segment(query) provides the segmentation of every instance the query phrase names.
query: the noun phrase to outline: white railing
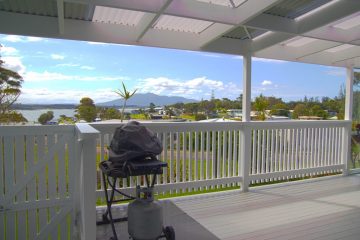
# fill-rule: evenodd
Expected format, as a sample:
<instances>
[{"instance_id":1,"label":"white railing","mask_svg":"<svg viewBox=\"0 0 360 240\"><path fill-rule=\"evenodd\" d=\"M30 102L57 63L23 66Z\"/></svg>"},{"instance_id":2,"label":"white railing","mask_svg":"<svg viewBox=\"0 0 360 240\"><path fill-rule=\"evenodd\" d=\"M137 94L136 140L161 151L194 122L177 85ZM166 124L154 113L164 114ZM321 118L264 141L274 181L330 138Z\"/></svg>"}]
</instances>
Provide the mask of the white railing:
<instances>
[{"instance_id":1,"label":"white railing","mask_svg":"<svg viewBox=\"0 0 360 240\"><path fill-rule=\"evenodd\" d=\"M206 189L221 188L242 185L243 190L247 190L248 184L282 180L342 172L347 166L347 144L344 144L346 132L350 127L350 121L289 121L285 122L261 122L185 123L143 123L154 131L162 141L164 150L159 159L168 163L168 169L162 176L158 176L156 189L159 193L188 192ZM120 124L92 124L101 134L96 148L100 155L100 160L107 159L107 150L116 127ZM141 183L141 177L124 179L117 187L125 191L132 192L135 185ZM97 196L102 198L101 174L98 172L98 181Z\"/></svg>"},{"instance_id":2,"label":"white railing","mask_svg":"<svg viewBox=\"0 0 360 240\"><path fill-rule=\"evenodd\" d=\"M350 126L350 122L340 121L295 121L293 122L252 122L247 125L252 129L251 144L251 154L249 174L249 179L254 183L306 177L340 172L347 168L347 149L348 145L344 144L345 135Z\"/></svg>"},{"instance_id":3,"label":"white railing","mask_svg":"<svg viewBox=\"0 0 360 240\"><path fill-rule=\"evenodd\" d=\"M180 193L229 187L240 187L244 192L252 184L342 172L346 173L349 154L350 121L290 121L280 122L182 123L143 123L157 134L162 142L164 150L159 159L168 163L168 169L157 180L156 191L160 193ZM100 183L101 177L95 163L107 159L107 147L118 124L78 124L75 126L32 126L0 127L0 239L67 239L81 239L92 240L96 239L96 199L103 196L103 190ZM123 180L117 187L128 193L133 193L135 184L142 184L142 179L138 177Z\"/></svg>"},{"instance_id":4,"label":"white railing","mask_svg":"<svg viewBox=\"0 0 360 240\"><path fill-rule=\"evenodd\" d=\"M239 185L240 180L239 171L240 133L242 129L242 124L236 123L217 123L209 125L202 123L144 123L144 125L156 132L163 145L163 151L159 159L168 163L168 167L162 176L158 176L156 190L159 192L187 192L201 190L205 188L218 188L224 186L232 186ZM98 143L101 161L107 158L106 150L111 140L114 131L118 124L93 124L92 126L102 133ZM123 179L118 187L126 191L132 191L135 184L140 183L141 178L137 178ZM98 196L103 198L102 185L98 183ZM97 174L100 178L102 174ZM101 182L99 178L98 182Z\"/></svg>"},{"instance_id":5,"label":"white railing","mask_svg":"<svg viewBox=\"0 0 360 240\"><path fill-rule=\"evenodd\" d=\"M0 239L10 240L19 239L60 239L73 239L75 229L74 203L75 175L78 164L75 152L75 141L74 126L0 126Z\"/></svg>"}]
</instances>

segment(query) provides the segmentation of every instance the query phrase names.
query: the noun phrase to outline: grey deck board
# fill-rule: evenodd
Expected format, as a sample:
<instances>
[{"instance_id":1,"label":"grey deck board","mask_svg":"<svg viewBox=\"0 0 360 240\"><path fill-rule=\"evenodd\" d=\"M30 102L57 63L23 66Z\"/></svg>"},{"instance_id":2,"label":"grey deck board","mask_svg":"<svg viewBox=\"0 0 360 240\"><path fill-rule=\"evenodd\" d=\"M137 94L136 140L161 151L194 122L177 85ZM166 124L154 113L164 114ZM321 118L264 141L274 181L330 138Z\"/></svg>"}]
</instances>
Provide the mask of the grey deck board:
<instances>
[{"instance_id":1,"label":"grey deck board","mask_svg":"<svg viewBox=\"0 0 360 240\"><path fill-rule=\"evenodd\" d=\"M246 194L234 191L230 194L211 194L204 196L173 200L178 207L202 225L220 239L231 240L260 240L286 240L290 239L295 240L305 239L314 240L332 240L339 239L356 240L360 239L360 175L352 175L345 177L329 177L315 181L304 181L287 184L281 184L252 188Z\"/></svg>"}]
</instances>

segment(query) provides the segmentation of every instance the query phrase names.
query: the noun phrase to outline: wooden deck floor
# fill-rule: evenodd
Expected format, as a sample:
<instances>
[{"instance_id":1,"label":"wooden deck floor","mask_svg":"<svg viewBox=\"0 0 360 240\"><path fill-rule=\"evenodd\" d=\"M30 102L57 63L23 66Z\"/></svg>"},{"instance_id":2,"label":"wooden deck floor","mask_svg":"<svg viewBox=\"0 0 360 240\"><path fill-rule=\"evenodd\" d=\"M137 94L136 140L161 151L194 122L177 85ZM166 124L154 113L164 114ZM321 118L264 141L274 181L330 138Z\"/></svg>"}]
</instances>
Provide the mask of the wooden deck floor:
<instances>
[{"instance_id":1,"label":"wooden deck floor","mask_svg":"<svg viewBox=\"0 0 360 240\"><path fill-rule=\"evenodd\" d=\"M337 239L346 240L360 240L360 175L352 175L347 177L330 177L317 181L305 181L252 188L247 193L233 192L225 194L211 194L190 199L183 198L174 200L177 206L219 238L226 240L239 240L243 239L254 240L269 239L284 240L305 240L310 239L325 240L333 240Z\"/></svg>"}]
</instances>

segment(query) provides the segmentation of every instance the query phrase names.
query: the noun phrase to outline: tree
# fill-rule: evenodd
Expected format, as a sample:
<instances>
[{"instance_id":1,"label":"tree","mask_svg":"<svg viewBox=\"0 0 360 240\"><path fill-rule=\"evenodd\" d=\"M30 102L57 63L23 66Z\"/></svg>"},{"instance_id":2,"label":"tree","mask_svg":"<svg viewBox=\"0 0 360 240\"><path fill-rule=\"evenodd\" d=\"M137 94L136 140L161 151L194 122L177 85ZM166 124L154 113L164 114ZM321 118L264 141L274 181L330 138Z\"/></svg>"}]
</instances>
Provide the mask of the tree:
<instances>
[{"instance_id":1,"label":"tree","mask_svg":"<svg viewBox=\"0 0 360 240\"><path fill-rule=\"evenodd\" d=\"M149 106L149 112L152 113L156 112L155 109L156 106L152 101Z\"/></svg>"},{"instance_id":2,"label":"tree","mask_svg":"<svg viewBox=\"0 0 360 240\"><path fill-rule=\"evenodd\" d=\"M123 89L122 90L118 89L114 91L117 94L124 99L124 101L121 114L121 122L123 122L124 116L124 112L126 105L127 100L128 100L136 93L137 89L136 89L131 93L129 90L128 92L125 85L122 81L122 85Z\"/></svg>"},{"instance_id":3,"label":"tree","mask_svg":"<svg viewBox=\"0 0 360 240\"><path fill-rule=\"evenodd\" d=\"M53 111L48 111L48 112L41 114L38 119L38 122L42 124L42 125L46 124L46 123L54 118Z\"/></svg>"},{"instance_id":4,"label":"tree","mask_svg":"<svg viewBox=\"0 0 360 240\"><path fill-rule=\"evenodd\" d=\"M292 114L293 119L297 119L300 116L305 116L309 114L309 112L305 105L305 104L300 103L298 104L294 107L293 116Z\"/></svg>"},{"instance_id":5,"label":"tree","mask_svg":"<svg viewBox=\"0 0 360 240\"><path fill-rule=\"evenodd\" d=\"M77 111L79 115L79 118L84 120L88 122L93 122L96 117L97 114L95 105L92 99L87 97L85 97L80 100L80 104L77 108Z\"/></svg>"},{"instance_id":6,"label":"tree","mask_svg":"<svg viewBox=\"0 0 360 240\"><path fill-rule=\"evenodd\" d=\"M109 120L110 119L121 119L121 115L119 111L117 109L113 108L104 108L106 109L101 109L100 114L100 118L105 120L105 119Z\"/></svg>"},{"instance_id":7,"label":"tree","mask_svg":"<svg viewBox=\"0 0 360 240\"><path fill-rule=\"evenodd\" d=\"M288 106L284 103L277 103L271 107L270 115L271 113L271 115L282 116L289 117L290 113L289 109L288 111Z\"/></svg>"},{"instance_id":8,"label":"tree","mask_svg":"<svg viewBox=\"0 0 360 240\"><path fill-rule=\"evenodd\" d=\"M259 96L255 98L254 107L254 108L258 113L258 119L262 121L266 120L266 110L269 105L269 103L267 99L261 94Z\"/></svg>"},{"instance_id":9,"label":"tree","mask_svg":"<svg viewBox=\"0 0 360 240\"><path fill-rule=\"evenodd\" d=\"M13 103L17 100L21 93L21 87L23 80L21 76L16 72L11 70L4 67L4 62L0 57L0 116L1 114L0 122L22 122L27 121L21 114L11 110L10 108ZM1 49L1 44L0 47Z\"/></svg>"},{"instance_id":10,"label":"tree","mask_svg":"<svg viewBox=\"0 0 360 240\"><path fill-rule=\"evenodd\" d=\"M6 123L6 124L11 123L18 122L16 123L21 123L28 122L28 120L20 113L13 111L9 111L4 114L0 114L0 123Z\"/></svg>"}]
</instances>

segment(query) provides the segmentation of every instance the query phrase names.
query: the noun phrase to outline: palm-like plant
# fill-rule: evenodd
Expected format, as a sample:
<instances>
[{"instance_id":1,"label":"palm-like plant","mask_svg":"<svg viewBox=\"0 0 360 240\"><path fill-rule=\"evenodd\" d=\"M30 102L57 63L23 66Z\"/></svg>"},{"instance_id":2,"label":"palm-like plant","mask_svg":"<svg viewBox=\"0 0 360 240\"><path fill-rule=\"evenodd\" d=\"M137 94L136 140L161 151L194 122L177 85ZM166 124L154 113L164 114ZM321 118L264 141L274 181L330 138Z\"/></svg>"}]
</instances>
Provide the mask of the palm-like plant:
<instances>
[{"instance_id":1,"label":"palm-like plant","mask_svg":"<svg viewBox=\"0 0 360 240\"><path fill-rule=\"evenodd\" d=\"M126 105L127 100L129 99L136 93L137 89L136 89L132 92L128 91L124 83L122 81L122 85L123 89L122 90L118 89L114 91L117 94L124 99L124 101L121 114L121 122L123 122L124 116L124 112Z\"/></svg>"}]
</instances>

